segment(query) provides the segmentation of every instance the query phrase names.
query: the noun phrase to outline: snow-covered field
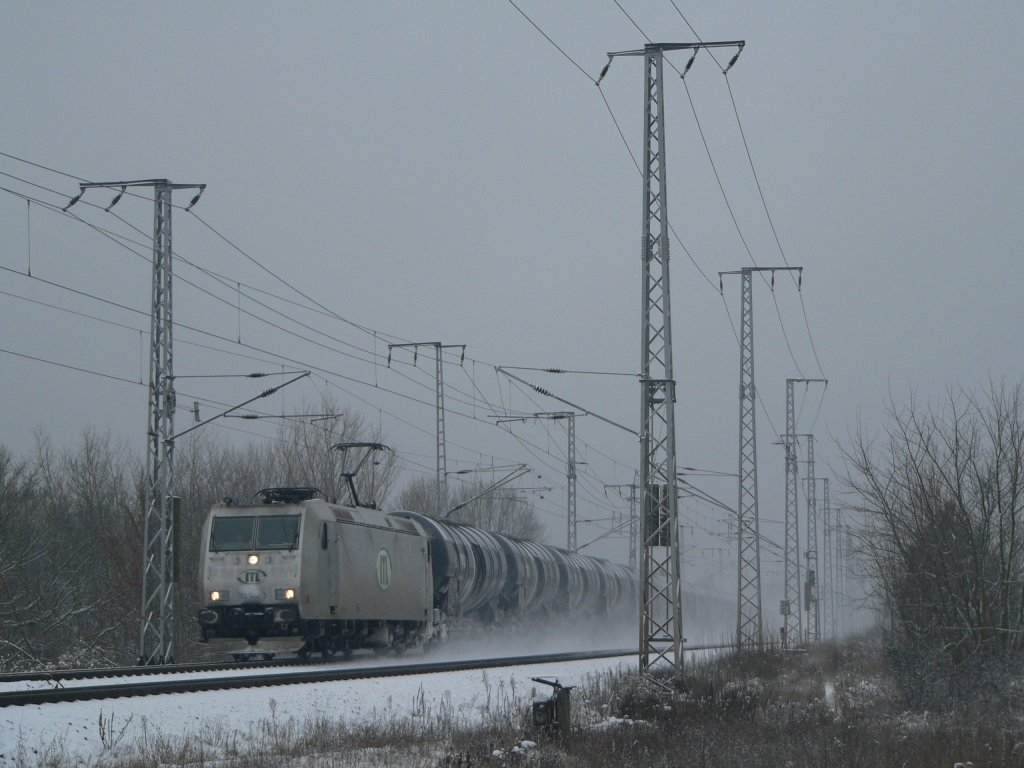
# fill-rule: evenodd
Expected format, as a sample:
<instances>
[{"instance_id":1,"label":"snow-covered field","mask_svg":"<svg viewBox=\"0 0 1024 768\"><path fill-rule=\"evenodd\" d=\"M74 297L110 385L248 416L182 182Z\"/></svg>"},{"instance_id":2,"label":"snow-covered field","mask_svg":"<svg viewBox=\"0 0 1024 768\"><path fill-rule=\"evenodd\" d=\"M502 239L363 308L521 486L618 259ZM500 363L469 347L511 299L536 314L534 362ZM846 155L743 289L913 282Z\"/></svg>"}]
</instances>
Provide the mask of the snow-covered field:
<instances>
[{"instance_id":1,"label":"snow-covered field","mask_svg":"<svg viewBox=\"0 0 1024 768\"><path fill-rule=\"evenodd\" d=\"M134 698L8 708L0 710L0 766L14 766L26 758L31 765L39 755L58 753L90 761L114 756L120 746L162 738L208 739L214 734L219 741L234 731L243 739L255 723L268 719L303 721L323 717L353 725L369 723L395 717L412 718L446 712L468 722L485 717L496 706L528 707L534 692L546 695L550 690L531 681L531 676L556 677L564 683L577 683L590 674L621 669L635 669L636 655L606 659L509 667L482 671L471 671L189 694L173 694Z\"/></svg>"}]
</instances>

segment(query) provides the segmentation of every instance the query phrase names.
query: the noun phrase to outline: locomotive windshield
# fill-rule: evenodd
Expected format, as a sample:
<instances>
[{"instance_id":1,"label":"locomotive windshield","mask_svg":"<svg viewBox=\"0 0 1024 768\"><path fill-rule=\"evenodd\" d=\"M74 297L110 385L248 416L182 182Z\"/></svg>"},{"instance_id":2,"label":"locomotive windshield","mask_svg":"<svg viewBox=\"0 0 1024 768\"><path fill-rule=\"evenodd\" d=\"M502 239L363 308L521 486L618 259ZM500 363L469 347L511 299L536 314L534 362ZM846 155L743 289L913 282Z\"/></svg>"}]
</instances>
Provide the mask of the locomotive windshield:
<instances>
[{"instance_id":1,"label":"locomotive windshield","mask_svg":"<svg viewBox=\"0 0 1024 768\"><path fill-rule=\"evenodd\" d=\"M256 544L256 549L262 550L271 549L293 549L298 546L300 515L276 515L258 517L258 526Z\"/></svg>"},{"instance_id":2,"label":"locomotive windshield","mask_svg":"<svg viewBox=\"0 0 1024 768\"><path fill-rule=\"evenodd\" d=\"M252 548L255 517L251 516L243 517L214 517L210 547L212 551L231 551L248 550Z\"/></svg>"},{"instance_id":3,"label":"locomotive windshield","mask_svg":"<svg viewBox=\"0 0 1024 768\"><path fill-rule=\"evenodd\" d=\"M210 550L217 551L276 550L297 548L300 528L300 515L264 515L266 516L215 517L213 521Z\"/></svg>"}]
</instances>

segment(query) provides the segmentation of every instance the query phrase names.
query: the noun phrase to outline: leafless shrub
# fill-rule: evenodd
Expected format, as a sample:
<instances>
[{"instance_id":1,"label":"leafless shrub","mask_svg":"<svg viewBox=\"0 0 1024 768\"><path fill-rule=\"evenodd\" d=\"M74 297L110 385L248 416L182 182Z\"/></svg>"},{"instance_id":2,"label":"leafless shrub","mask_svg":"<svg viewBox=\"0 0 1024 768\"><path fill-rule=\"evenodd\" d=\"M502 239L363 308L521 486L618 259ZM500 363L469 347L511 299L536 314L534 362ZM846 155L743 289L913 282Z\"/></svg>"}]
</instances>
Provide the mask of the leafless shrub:
<instances>
[{"instance_id":1,"label":"leafless shrub","mask_svg":"<svg viewBox=\"0 0 1024 768\"><path fill-rule=\"evenodd\" d=\"M865 523L860 546L895 645L893 660L913 696L940 694L943 699L962 691L973 697L972 678L988 684L997 658L1008 662L1018 656L1024 642L1024 387L991 384L980 395L950 388L942 405L922 403L913 398L905 405L889 404L884 434L876 440L859 431L845 451L848 487L854 492ZM941 691L929 689L944 680L950 683Z\"/></svg>"}]
</instances>

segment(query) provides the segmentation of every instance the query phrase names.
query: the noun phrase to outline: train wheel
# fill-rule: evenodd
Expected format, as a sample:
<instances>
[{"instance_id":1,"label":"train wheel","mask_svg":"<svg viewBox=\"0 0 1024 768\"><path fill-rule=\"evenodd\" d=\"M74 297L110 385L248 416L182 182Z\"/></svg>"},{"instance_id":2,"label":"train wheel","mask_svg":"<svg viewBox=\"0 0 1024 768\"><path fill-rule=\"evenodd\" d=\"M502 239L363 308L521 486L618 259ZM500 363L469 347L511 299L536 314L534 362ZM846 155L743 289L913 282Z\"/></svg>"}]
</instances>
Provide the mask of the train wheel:
<instances>
[{"instance_id":1,"label":"train wheel","mask_svg":"<svg viewBox=\"0 0 1024 768\"><path fill-rule=\"evenodd\" d=\"M303 647L296 651L296 657L300 659L307 660L310 656L310 650L307 644L303 646Z\"/></svg>"},{"instance_id":2,"label":"train wheel","mask_svg":"<svg viewBox=\"0 0 1024 768\"><path fill-rule=\"evenodd\" d=\"M262 653L262 658L267 661L271 661L275 658L275 654L271 653L264 653L263 655Z\"/></svg>"},{"instance_id":3,"label":"train wheel","mask_svg":"<svg viewBox=\"0 0 1024 768\"><path fill-rule=\"evenodd\" d=\"M330 641L326 639L321 649L321 655L324 660L330 660L334 658L335 654L335 645Z\"/></svg>"},{"instance_id":4,"label":"train wheel","mask_svg":"<svg viewBox=\"0 0 1024 768\"><path fill-rule=\"evenodd\" d=\"M234 653L232 656L234 661L239 662L247 662L251 657L247 654L238 653Z\"/></svg>"}]
</instances>

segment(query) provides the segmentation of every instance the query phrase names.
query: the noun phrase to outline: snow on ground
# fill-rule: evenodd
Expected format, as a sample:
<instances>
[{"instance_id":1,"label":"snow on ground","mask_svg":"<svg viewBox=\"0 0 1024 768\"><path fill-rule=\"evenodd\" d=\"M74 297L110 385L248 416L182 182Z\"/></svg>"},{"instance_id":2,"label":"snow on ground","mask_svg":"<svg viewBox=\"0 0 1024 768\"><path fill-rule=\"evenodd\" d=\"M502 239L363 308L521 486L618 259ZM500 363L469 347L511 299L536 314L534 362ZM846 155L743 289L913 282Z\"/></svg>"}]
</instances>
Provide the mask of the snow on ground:
<instances>
[{"instance_id":1,"label":"snow on ground","mask_svg":"<svg viewBox=\"0 0 1024 768\"><path fill-rule=\"evenodd\" d=\"M188 694L170 694L128 699L51 704L0 709L0 767L14 766L19 748L31 756L45 753L58 744L65 754L94 760L103 756L112 741L125 744L158 734L168 737L199 737L205 733L249 733L252 724L268 718L304 720L322 716L354 725L388 718L449 711L468 720L483 718L489 708L508 703L527 708L534 693L547 695L549 688L532 683L531 676L556 677L564 683L576 684L588 675L605 671L636 669L636 654L614 658L549 664L536 664L494 669Z\"/></svg>"}]
</instances>

